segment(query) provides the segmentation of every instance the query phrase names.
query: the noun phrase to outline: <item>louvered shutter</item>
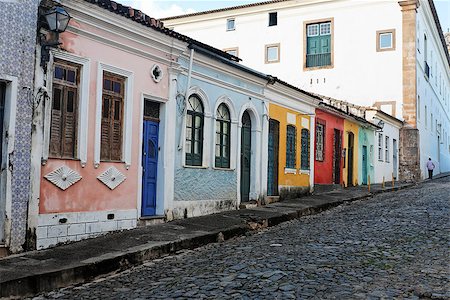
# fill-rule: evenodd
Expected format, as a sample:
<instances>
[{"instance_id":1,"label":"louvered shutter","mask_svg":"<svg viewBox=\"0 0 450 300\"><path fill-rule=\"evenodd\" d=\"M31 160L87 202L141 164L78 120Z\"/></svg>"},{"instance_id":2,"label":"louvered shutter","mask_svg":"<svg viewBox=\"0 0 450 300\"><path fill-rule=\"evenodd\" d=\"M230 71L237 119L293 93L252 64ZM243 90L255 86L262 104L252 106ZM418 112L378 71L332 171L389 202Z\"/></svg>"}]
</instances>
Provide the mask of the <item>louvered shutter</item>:
<instances>
[{"instance_id":1,"label":"louvered shutter","mask_svg":"<svg viewBox=\"0 0 450 300\"><path fill-rule=\"evenodd\" d=\"M62 156L65 157L71 158L75 157L76 142L77 120L77 90L73 88L66 87L64 93L64 100L62 109L64 110L64 116L62 132L63 136L62 143Z\"/></svg>"},{"instance_id":2,"label":"louvered shutter","mask_svg":"<svg viewBox=\"0 0 450 300\"><path fill-rule=\"evenodd\" d=\"M101 126L101 160L109 160L111 151L110 148L110 106L111 100L109 96L105 95L103 97L102 113Z\"/></svg>"},{"instance_id":3,"label":"louvered shutter","mask_svg":"<svg viewBox=\"0 0 450 300\"><path fill-rule=\"evenodd\" d=\"M54 85L53 92L53 97L51 115L50 141L49 148L49 154L52 156L61 157L62 123L62 116L63 94L63 90L61 86Z\"/></svg>"},{"instance_id":4,"label":"louvered shutter","mask_svg":"<svg viewBox=\"0 0 450 300\"><path fill-rule=\"evenodd\" d=\"M112 126L111 130L112 134L111 143L111 160L121 160L122 148L122 114L123 116L122 109L122 103L121 99L115 99L114 102L113 109L114 113L111 119Z\"/></svg>"}]
</instances>

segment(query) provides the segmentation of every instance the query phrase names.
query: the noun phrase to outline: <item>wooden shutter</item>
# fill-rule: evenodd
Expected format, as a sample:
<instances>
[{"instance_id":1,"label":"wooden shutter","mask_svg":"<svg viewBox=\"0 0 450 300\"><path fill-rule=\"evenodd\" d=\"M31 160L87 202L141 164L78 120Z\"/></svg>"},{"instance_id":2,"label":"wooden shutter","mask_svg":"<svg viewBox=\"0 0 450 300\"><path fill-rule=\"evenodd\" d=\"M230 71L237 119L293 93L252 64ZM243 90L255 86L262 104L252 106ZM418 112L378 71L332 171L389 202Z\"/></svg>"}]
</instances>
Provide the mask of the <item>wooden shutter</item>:
<instances>
[{"instance_id":1,"label":"wooden shutter","mask_svg":"<svg viewBox=\"0 0 450 300\"><path fill-rule=\"evenodd\" d=\"M102 102L103 102L102 107L101 131L101 160L109 160L110 158L110 106L111 100L110 96L106 95L103 95Z\"/></svg>"},{"instance_id":2,"label":"wooden shutter","mask_svg":"<svg viewBox=\"0 0 450 300\"><path fill-rule=\"evenodd\" d=\"M64 100L62 109L64 112L63 126L61 131L63 135L62 140L62 157L73 158L76 156L75 150L76 148L77 119L77 98L78 100L77 90L74 88L66 87L64 91Z\"/></svg>"},{"instance_id":3,"label":"wooden shutter","mask_svg":"<svg viewBox=\"0 0 450 300\"><path fill-rule=\"evenodd\" d=\"M63 91L61 86L53 85L53 97L51 115L50 141L49 148L49 156L60 157L61 155L61 150L62 122L62 115L63 95Z\"/></svg>"},{"instance_id":4,"label":"wooden shutter","mask_svg":"<svg viewBox=\"0 0 450 300\"><path fill-rule=\"evenodd\" d=\"M77 140L78 112L78 103L79 99L78 90L80 66L71 63L56 61L53 82L51 117L49 152L50 157L63 158L76 158Z\"/></svg>"},{"instance_id":5,"label":"wooden shutter","mask_svg":"<svg viewBox=\"0 0 450 300\"><path fill-rule=\"evenodd\" d=\"M111 74L105 72L104 75L103 85L102 108L101 131L101 160L108 161L121 161L122 157L123 126L124 88L125 79L121 77Z\"/></svg>"},{"instance_id":6,"label":"wooden shutter","mask_svg":"<svg viewBox=\"0 0 450 300\"><path fill-rule=\"evenodd\" d=\"M122 107L123 102L121 98L116 98L112 104L112 110L113 114L111 120L112 126L111 131L112 135L111 142L111 160L117 160L115 161L121 160L122 154L122 123L123 111Z\"/></svg>"}]
</instances>

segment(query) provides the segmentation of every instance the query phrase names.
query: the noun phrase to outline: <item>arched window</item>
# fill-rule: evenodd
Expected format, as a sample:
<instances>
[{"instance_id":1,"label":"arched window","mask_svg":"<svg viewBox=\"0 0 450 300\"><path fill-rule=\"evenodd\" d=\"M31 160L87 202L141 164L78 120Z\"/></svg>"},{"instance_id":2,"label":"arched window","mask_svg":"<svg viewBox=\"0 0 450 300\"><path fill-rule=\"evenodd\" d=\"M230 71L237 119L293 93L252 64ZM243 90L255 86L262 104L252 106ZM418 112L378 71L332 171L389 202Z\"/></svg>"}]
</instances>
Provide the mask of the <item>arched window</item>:
<instances>
[{"instance_id":1,"label":"arched window","mask_svg":"<svg viewBox=\"0 0 450 300\"><path fill-rule=\"evenodd\" d=\"M231 124L230 113L228 107L224 104L220 104L217 110L216 128L215 157L215 166L219 168L230 168L230 134Z\"/></svg>"},{"instance_id":2,"label":"arched window","mask_svg":"<svg viewBox=\"0 0 450 300\"><path fill-rule=\"evenodd\" d=\"M186 127L186 165L195 166L202 166L203 142L203 135L204 115L204 111L202 103L200 99L197 95L191 95L188 100L187 106Z\"/></svg>"},{"instance_id":3,"label":"arched window","mask_svg":"<svg viewBox=\"0 0 450 300\"><path fill-rule=\"evenodd\" d=\"M296 169L296 130L295 126L289 125L287 127L286 152L286 168Z\"/></svg>"},{"instance_id":4,"label":"arched window","mask_svg":"<svg viewBox=\"0 0 450 300\"><path fill-rule=\"evenodd\" d=\"M302 129L301 132L301 169L304 170L309 170L310 168L310 158L309 160L310 152L310 134L308 129Z\"/></svg>"}]
</instances>

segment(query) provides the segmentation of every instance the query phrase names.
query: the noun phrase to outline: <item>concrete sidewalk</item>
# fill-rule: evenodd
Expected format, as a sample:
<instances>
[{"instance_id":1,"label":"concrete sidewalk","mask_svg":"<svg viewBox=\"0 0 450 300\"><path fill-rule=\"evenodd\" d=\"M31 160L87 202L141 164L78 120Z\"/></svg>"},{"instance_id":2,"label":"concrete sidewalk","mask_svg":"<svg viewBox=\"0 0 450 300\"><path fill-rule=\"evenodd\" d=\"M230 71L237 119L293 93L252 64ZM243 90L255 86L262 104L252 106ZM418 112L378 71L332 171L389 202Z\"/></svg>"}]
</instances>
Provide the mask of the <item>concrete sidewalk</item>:
<instances>
[{"instance_id":1,"label":"concrete sidewalk","mask_svg":"<svg viewBox=\"0 0 450 300\"><path fill-rule=\"evenodd\" d=\"M409 187L414 185L405 183L397 183L394 188L388 185L383 189L378 185L373 185L369 194L367 187L357 187L316 194L297 199L270 204L266 206L232 211L211 215L186 219L110 234L100 237L60 246L51 249L29 252L0 259L0 297L21 296L28 296L77 283L86 282L100 275L123 270L161 256L175 253L183 249L191 249L219 241L230 239L261 228L274 226L283 222L320 212L347 202L367 198L379 193L392 191Z\"/></svg>"}]
</instances>

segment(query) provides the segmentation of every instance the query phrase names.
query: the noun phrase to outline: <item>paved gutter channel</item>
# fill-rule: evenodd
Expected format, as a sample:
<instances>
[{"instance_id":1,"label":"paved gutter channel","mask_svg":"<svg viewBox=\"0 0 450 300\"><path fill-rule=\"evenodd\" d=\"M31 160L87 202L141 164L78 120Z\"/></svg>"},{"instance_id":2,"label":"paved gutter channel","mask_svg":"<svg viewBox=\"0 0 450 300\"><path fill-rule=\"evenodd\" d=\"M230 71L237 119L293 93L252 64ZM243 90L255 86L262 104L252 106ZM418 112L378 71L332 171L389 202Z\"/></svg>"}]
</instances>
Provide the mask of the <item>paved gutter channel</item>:
<instances>
[{"instance_id":1,"label":"paved gutter channel","mask_svg":"<svg viewBox=\"0 0 450 300\"><path fill-rule=\"evenodd\" d=\"M215 242L226 240L268 227L276 226L281 223L308 215L316 214L348 202L369 198L376 194L398 190L414 186L414 184L402 184L394 188L387 186L384 190L379 186L374 186L370 194L365 188L358 188L334 191L292 200L274 203L261 207L232 211L211 215L175 221L163 224L139 228L133 230L110 234L93 239L86 240L45 250L29 252L0 259L0 297L19 297L30 296L70 285L87 282L101 275L122 271L147 261L167 255L175 254L181 250L197 248Z\"/></svg>"}]
</instances>

